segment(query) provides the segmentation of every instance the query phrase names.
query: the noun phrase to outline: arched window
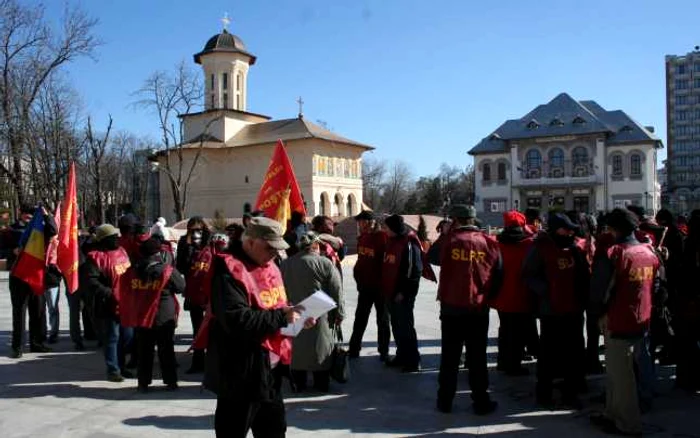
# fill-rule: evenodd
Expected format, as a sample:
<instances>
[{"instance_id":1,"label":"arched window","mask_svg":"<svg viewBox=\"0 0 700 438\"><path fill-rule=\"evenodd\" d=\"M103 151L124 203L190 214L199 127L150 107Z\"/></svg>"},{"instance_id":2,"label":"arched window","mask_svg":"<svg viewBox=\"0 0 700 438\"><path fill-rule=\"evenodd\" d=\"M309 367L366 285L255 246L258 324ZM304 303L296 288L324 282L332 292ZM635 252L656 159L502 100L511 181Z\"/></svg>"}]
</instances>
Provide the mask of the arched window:
<instances>
[{"instance_id":1,"label":"arched window","mask_svg":"<svg viewBox=\"0 0 700 438\"><path fill-rule=\"evenodd\" d=\"M622 177L623 175L623 162L621 154L617 154L612 156L612 176L617 177Z\"/></svg>"},{"instance_id":2,"label":"arched window","mask_svg":"<svg viewBox=\"0 0 700 438\"><path fill-rule=\"evenodd\" d=\"M576 147L572 153L572 160L574 167L588 164L588 152L586 148L582 147Z\"/></svg>"},{"instance_id":3,"label":"arched window","mask_svg":"<svg viewBox=\"0 0 700 438\"><path fill-rule=\"evenodd\" d=\"M482 168L484 169L482 171L483 175L483 181L491 181L491 166L489 163L485 163Z\"/></svg>"},{"instance_id":4,"label":"arched window","mask_svg":"<svg viewBox=\"0 0 700 438\"><path fill-rule=\"evenodd\" d=\"M642 168L641 164L642 158L640 154L634 153L636 154L631 155L630 162L630 177L642 177Z\"/></svg>"},{"instance_id":5,"label":"arched window","mask_svg":"<svg viewBox=\"0 0 700 438\"><path fill-rule=\"evenodd\" d=\"M560 148L555 148L550 150L548 156L549 163L551 168L564 168L564 151Z\"/></svg>"},{"instance_id":6,"label":"arched window","mask_svg":"<svg viewBox=\"0 0 700 438\"><path fill-rule=\"evenodd\" d=\"M497 164L497 177L499 181L503 181L506 180L506 164L502 162L501 162Z\"/></svg>"},{"instance_id":7,"label":"arched window","mask_svg":"<svg viewBox=\"0 0 700 438\"><path fill-rule=\"evenodd\" d=\"M542 158L540 152L536 149L532 149L527 152L526 159L526 165L528 170L535 169L540 169L541 167Z\"/></svg>"}]
</instances>

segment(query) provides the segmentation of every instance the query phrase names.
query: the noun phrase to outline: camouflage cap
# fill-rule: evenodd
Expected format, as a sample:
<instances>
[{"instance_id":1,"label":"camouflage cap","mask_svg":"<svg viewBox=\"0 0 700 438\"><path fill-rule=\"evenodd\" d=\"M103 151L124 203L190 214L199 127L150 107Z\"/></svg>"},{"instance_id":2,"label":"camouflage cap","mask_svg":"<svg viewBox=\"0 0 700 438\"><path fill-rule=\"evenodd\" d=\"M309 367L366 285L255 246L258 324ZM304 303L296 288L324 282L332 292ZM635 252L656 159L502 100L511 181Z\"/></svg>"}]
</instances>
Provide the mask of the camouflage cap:
<instances>
[{"instance_id":1,"label":"camouflage cap","mask_svg":"<svg viewBox=\"0 0 700 438\"><path fill-rule=\"evenodd\" d=\"M289 245L283 240L284 230L281 224L275 220L264 217L252 217L244 235L250 238L255 238L265 240L272 247L279 250L284 250L289 248Z\"/></svg>"}]
</instances>

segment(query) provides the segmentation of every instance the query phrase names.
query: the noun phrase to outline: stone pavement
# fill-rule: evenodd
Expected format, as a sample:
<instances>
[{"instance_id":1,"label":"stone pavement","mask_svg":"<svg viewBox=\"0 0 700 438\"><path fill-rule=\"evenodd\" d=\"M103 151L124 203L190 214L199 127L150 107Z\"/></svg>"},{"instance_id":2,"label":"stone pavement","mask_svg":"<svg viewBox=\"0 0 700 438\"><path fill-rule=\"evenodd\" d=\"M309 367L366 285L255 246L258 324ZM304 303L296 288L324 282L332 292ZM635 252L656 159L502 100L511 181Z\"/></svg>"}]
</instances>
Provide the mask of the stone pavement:
<instances>
[{"instance_id":1,"label":"stone pavement","mask_svg":"<svg viewBox=\"0 0 700 438\"><path fill-rule=\"evenodd\" d=\"M376 329L370 324L361 358L352 363L352 381L345 385L333 384L331 394L287 395L286 400L290 437L323 436L440 437L481 435L543 437L574 437L604 436L590 427L587 416L602 406L592 401L602 393L602 376L589 379L591 391L584 399L584 411L574 412L565 410L543 411L535 406L533 397L534 377L508 378L495 372L497 316L492 314L489 354L493 396L500 404L498 411L489 417L476 417L471 413L466 371L461 372L460 389L452 415L440 414L434 410L440 337L435 285L424 281L417 301L416 320L423 358L423 370L420 374L402 375L380 365L376 351ZM0 437L89 437L100 438L123 437L184 437L213 436L213 413L215 401L209 393L201 391L198 377L181 375L181 389L175 393L165 391L156 379L153 391L145 395L137 394L134 379L118 385L104 381L104 363L97 351L73 352L68 333L66 296L61 297L61 339L54 352L47 354L27 354L20 360L8 359L11 325L11 311L6 272L0 279ZM697 397L672 390L672 381L667 377L659 380L655 410L644 418L647 431L657 437L700 437L700 402ZM190 359L186 350L192 334L188 316L183 314L177 331L178 357L181 372L188 367ZM350 266L345 266L346 298L349 317L344 324L344 330L349 338L356 297ZM672 370L663 369L660 374L667 376Z\"/></svg>"}]
</instances>

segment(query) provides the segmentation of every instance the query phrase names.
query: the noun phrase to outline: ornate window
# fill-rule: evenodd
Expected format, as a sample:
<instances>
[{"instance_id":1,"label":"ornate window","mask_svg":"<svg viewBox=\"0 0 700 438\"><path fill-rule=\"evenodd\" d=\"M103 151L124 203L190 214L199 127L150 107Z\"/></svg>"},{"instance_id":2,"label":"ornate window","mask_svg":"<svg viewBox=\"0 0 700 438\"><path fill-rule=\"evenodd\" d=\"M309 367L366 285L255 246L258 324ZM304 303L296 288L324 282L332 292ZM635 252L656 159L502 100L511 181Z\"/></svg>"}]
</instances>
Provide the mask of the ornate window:
<instances>
[{"instance_id":1,"label":"ornate window","mask_svg":"<svg viewBox=\"0 0 700 438\"><path fill-rule=\"evenodd\" d=\"M560 148L554 148L549 151L548 156L550 171L550 177L557 178L564 176L564 151Z\"/></svg>"},{"instance_id":2,"label":"ornate window","mask_svg":"<svg viewBox=\"0 0 700 438\"><path fill-rule=\"evenodd\" d=\"M616 154L612 156L612 175L613 177L622 178L623 176L623 162L622 155L620 154Z\"/></svg>"},{"instance_id":3,"label":"ornate window","mask_svg":"<svg viewBox=\"0 0 700 438\"><path fill-rule=\"evenodd\" d=\"M482 167L483 178L483 181L490 182L491 180L491 165L488 163L484 163Z\"/></svg>"},{"instance_id":4,"label":"ornate window","mask_svg":"<svg viewBox=\"0 0 700 438\"><path fill-rule=\"evenodd\" d=\"M503 162L501 162L497 164L497 179L500 181L505 181L506 179L506 164Z\"/></svg>"},{"instance_id":5,"label":"ornate window","mask_svg":"<svg viewBox=\"0 0 700 438\"><path fill-rule=\"evenodd\" d=\"M580 177L589 175L589 167L588 150L584 147L576 147L572 152L573 176Z\"/></svg>"},{"instance_id":6,"label":"ornate window","mask_svg":"<svg viewBox=\"0 0 700 438\"><path fill-rule=\"evenodd\" d=\"M640 154L636 153L631 155L630 160L630 176L640 178L642 175L642 165L641 167L642 158Z\"/></svg>"},{"instance_id":7,"label":"ornate window","mask_svg":"<svg viewBox=\"0 0 700 438\"><path fill-rule=\"evenodd\" d=\"M541 170L542 160L541 153L536 149L532 149L527 152L526 157L527 178L539 178L541 174Z\"/></svg>"}]
</instances>

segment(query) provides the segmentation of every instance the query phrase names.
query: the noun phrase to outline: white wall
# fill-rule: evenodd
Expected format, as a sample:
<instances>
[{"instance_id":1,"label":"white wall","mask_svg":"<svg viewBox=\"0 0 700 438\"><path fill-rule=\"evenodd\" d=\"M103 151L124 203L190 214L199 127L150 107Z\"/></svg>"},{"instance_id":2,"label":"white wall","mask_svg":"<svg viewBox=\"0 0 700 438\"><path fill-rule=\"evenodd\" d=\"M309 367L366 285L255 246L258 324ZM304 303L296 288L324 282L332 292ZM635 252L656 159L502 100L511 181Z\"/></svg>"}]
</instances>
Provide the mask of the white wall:
<instances>
[{"instance_id":1,"label":"white wall","mask_svg":"<svg viewBox=\"0 0 700 438\"><path fill-rule=\"evenodd\" d=\"M505 208L510 209L512 204L511 189L511 174L516 171L511 169L510 154L502 153L500 154L491 154L477 155L474 157L475 169L475 207L478 212L484 212L484 199L501 198L507 199ZM508 160L508 165L506 172L506 184L499 184L496 179L497 173L497 166L496 164L498 160ZM491 162L491 184L483 184L483 177L482 164L485 162Z\"/></svg>"},{"instance_id":2,"label":"white wall","mask_svg":"<svg viewBox=\"0 0 700 438\"><path fill-rule=\"evenodd\" d=\"M651 209L658 209L657 201L659 194L654 195L656 190L655 169L655 148L651 145L627 145L623 146L611 146L606 148L607 158L607 175L608 189L607 210L615 208L614 199L619 199L627 195L637 197L641 196L641 206ZM642 153L644 157L642 164L642 179L633 179L629 178L630 154L633 151L638 151ZM613 180L612 157L617 152L623 154L623 172L624 176L622 180ZM648 200L645 202L644 196L645 192L649 194Z\"/></svg>"}]
</instances>

